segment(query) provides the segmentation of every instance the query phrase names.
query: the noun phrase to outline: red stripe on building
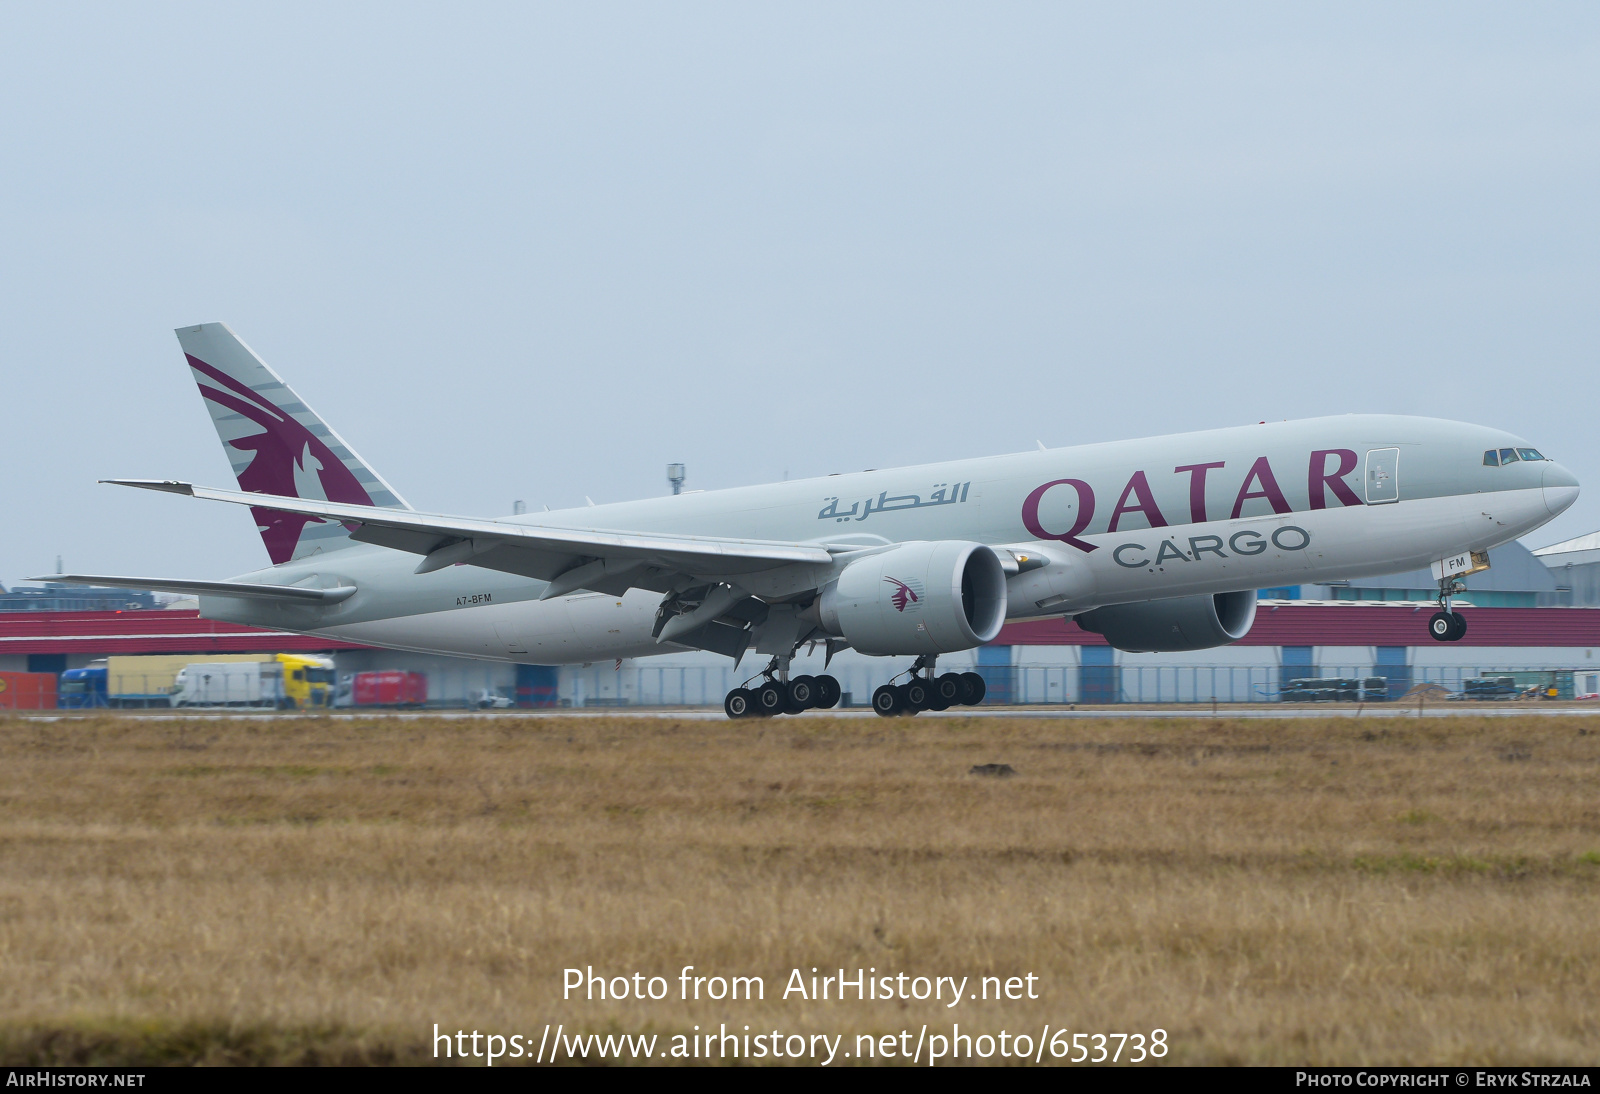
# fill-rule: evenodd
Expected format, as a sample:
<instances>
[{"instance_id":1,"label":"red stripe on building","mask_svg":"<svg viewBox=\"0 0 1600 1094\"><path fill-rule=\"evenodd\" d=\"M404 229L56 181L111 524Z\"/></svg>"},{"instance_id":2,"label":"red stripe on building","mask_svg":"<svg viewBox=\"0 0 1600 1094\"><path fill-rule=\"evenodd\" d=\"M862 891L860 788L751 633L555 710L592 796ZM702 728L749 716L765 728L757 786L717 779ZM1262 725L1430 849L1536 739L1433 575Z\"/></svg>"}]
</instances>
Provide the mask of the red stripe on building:
<instances>
[{"instance_id":1,"label":"red stripe on building","mask_svg":"<svg viewBox=\"0 0 1600 1094\"><path fill-rule=\"evenodd\" d=\"M151 610L116 612L34 612L0 613L0 655L63 654L223 653L304 652L365 649L369 647L324 637L309 636L203 619L193 610Z\"/></svg>"},{"instance_id":2,"label":"red stripe on building","mask_svg":"<svg viewBox=\"0 0 1600 1094\"><path fill-rule=\"evenodd\" d=\"M1407 646L1431 644L1426 627L1434 606L1396 605L1273 605L1261 603L1251 630L1237 645L1274 646ZM1457 645L1497 647L1600 647L1600 608L1463 608L1469 631ZM995 644L1024 645L1106 645L1105 639L1061 618L1006 625Z\"/></svg>"}]
</instances>

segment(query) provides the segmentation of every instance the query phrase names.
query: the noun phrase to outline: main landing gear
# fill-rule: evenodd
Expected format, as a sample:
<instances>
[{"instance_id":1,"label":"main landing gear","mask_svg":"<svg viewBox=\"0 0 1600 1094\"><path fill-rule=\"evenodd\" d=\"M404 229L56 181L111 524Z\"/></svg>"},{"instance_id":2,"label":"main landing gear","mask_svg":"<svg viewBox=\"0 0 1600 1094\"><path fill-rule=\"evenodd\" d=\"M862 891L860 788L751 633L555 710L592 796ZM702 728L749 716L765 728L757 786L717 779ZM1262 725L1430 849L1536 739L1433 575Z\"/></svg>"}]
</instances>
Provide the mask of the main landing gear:
<instances>
[{"instance_id":1,"label":"main landing gear","mask_svg":"<svg viewBox=\"0 0 1600 1094\"><path fill-rule=\"evenodd\" d=\"M1466 634L1467 626L1465 618L1459 613L1452 610L1451 599L1454 594L1465 591L1465 586L1460 582L1450 578L1441 578L1438 600L1441 609L1430 617L1428 626L1430 635L1436 642L1458 642Z\"/></svg>"},{"instance_id":2,"label":"main landing gear","mask_svg":"<svg viewBox=\"0 0 1600 1094\"><path fill-rule=\"evenodd\" d=\"M838 681L831 675L787 677L788 658L775 657L763 671L726 695L723 707L729 718L764 717L782 714L797 714L809 709L831 709L840 701L841 689Z\"/></svg>"},{"instance_id":3,"label":"main landing gear","mask_svg":"<svg viewBox=\"0 0 1600 1094\"><path fill-rule=\"evenodd\" d=\"M983 700L987 690L984 679L976 672L933 674L936 656L922 655L908 672L891 678L890 682L875 689L871 703L879 716L913 715L924 710L942 711L956 705L975 705ZM908 675L906 682L898 685L894 682L901 675Z\"/></svg>"}]
</instances>

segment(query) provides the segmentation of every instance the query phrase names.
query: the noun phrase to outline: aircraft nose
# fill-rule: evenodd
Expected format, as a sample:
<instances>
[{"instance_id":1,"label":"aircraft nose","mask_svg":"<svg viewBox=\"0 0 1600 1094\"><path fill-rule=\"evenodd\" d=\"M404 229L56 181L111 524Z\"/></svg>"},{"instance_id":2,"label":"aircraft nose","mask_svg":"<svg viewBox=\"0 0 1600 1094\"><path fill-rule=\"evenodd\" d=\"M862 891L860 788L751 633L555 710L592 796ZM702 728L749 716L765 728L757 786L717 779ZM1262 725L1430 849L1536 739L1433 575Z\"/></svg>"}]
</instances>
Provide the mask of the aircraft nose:
<instances>
[{"instance_id":1,"label":"aircraft nose","mask_svg":"<svg viewBox=\"0 0 1600 1094\"><path fill-rule=\"evenodd\" d=\"M1580 491L1578 480L1561 465L1551 462L1543 471L1542 485L1545 506L1552 516L1561 514L1576 501Z\"/></svg>"}]
</instances>

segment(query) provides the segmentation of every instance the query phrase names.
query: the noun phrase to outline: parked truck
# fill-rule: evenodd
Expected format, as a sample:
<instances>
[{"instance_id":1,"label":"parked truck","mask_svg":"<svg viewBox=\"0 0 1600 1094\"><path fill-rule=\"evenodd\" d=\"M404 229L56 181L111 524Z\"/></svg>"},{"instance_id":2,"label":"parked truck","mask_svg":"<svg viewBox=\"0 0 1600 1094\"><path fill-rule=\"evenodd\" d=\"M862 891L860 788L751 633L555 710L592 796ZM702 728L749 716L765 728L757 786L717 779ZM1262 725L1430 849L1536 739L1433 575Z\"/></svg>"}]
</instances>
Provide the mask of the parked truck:
<instances>
[{"instance_id":1,"label":"parked truck","mask_svg":"<svg viewBox=\"0 0 1600 1094\"><path fill-rule=\"evenodd\" d=\"M109 705L107 690L107 667L103 662L85 667L66 670L60 674L57 697L58 706L62 709L85 709L104 708Z\"/></svg>"},{"instance_id":2,"label":"parked truck","mask_svg":"<svg viewBox=\"0 0 1600 1094\"><path fill-rule=\"evenodd\" d=\"M218 662L210 663L190 663L178 671L171 701L173 707L222 706L285 708L290 705L284 686L283 666L275 662L235 663Z\"/></svg>"},{"instance_id":3,"label":"parked truck","mask_svg":"<svg viewBox=\"0 0 1600 1094\"><path fill-rule=\"evenodd\" d=\"M279 653L266 662L199 662L186 665L177 672L170 703L175 707L218 706L264 707L279 709L325 709L330 703L335 676L332 658Z\"/></svg>"},{"instance_id":4,"label":"parked truck","mask_svg":"<svg viewBox=\"0 0 1600 1094\"><path fill-rule=\"evenodd\" d=\"M427 701L427 677L421 673L395 670L360 672L340 679L335 705L363 707L423 707Z\"/></svg>"}]
</instances>

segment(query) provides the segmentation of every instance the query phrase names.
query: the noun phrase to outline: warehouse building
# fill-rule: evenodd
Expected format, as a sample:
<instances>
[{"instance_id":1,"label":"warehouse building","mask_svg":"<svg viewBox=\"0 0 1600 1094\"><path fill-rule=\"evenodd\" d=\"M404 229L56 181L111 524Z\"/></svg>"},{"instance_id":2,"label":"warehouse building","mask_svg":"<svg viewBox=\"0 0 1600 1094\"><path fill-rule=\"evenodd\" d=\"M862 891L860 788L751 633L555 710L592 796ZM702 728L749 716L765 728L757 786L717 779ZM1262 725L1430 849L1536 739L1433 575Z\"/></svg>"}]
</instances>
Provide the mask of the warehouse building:
<instances>
[{"instance_id":1,"label":"warehouse building","mask_svg":"<svg viewBox=\"0 0 1600 1094\"><path fill-rule=\"evenodd\" d=\"M51 582L41 587L15 587L9 590L0 585L0 612L27 611L59 612L64 611L102 611L151 610L162 606L153 592L65 585Z\"/></svg>"},{"instance_id":2,"label":"warehouse building","mask_svg":"<svg viewBox=\"0 0 1600 1094\"><path fill-rule=\"evenodd\" d=\"M1558 595L1556 602L1564 605L1590 607L1600 606L1600 532L1595 532L1543 548L1533 553L1552 575L1557 585Z\"/></svg>"},{"instance_id":3,"label":"warehouse building","mask_svg":"<svg viewBox=\"0 0 1600 1094\"><path fill-rule=\"evenodd\" d=\"M986 647L940 658L940 669L977 670L989 681L990 701L999 703L1274 702L1310 679L1381 680L1389 698L1427 681L1461 694L1473 679L1510 679L1518 689L1545 684L1564 697L1600 694L1600 532L1534 552L1514 543L1491 551L1491 569L1468 579L1468 592L1457 599L1470 628L1462 642L1436 644L1427 635L1426 620L1434 609L1434 580L1424 571L1336 584L1261 590L1256 622L1246 638L1232 645L1184 653L1132 654L1112 649L1102 637L1061 618L1009 625ZM475 706L498 697L525 704L718 706L724 693L758 673L765 660L752 654L736 667L727 657L689 651L624 661L553 668L392 651L199 619L196 610L57 611L26 610L0 613L0 672L62 672L116 653L180 653L317 652L333 654L341 676L390 669L425 674L431 706ZM845 651L828 662L823 648L802 650L793 671L834 674L853 703L865 703L873 688L910 666L910 658L876 658Z\"/></svg>"}]
</instances>

